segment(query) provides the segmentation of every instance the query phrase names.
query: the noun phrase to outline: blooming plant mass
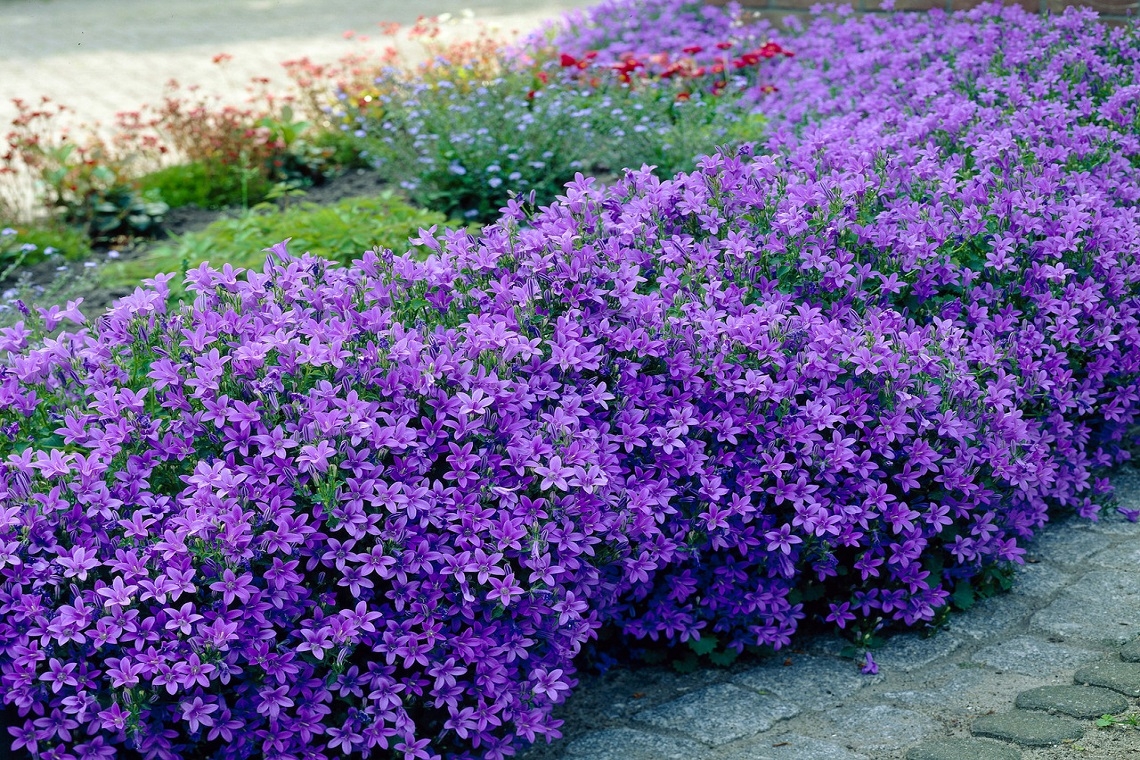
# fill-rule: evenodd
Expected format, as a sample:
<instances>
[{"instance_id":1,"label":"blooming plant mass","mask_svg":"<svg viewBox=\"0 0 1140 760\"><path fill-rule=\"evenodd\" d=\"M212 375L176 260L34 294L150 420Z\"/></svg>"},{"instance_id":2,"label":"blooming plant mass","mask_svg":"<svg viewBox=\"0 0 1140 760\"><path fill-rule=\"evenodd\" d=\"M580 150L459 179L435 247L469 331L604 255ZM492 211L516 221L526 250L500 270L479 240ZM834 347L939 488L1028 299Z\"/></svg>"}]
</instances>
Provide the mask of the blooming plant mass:
<instances>
[{"instance_id":1,"label":"blooming plant mass","mask_svg":"<svg viewBox=\"0 0 1140 760\"><path fill-rule=\"evenodd\" d=\"M509 757L523 744L560 735L552 710L576 687L574 659L605 625L639 638L785 648L806 620L864 635L883 626L934 623L954 595L1023 557L1023 544L1059 509L1094 519L1112 502L1107 469L1129 458L1140 399L1140 50L1135 27L1102 27L1089 11L1044 18L992 5L953 15L822 16L784 38L738 12L674 0L608 1L526 43L559 54L547 71L583 87L606 70L630 93L646 87L732 98L767 121L748 144L699 157L690 173L628 167L608 186L579 173L548 206L515 195L482 231L424 229L411 243L427 256L370 250L348 268L273 244L262 272L204 265L186 274L187 303L168 305L168 275L152 279L90 324L77 303L35 311L0 335L0 675L6 702L20 713L11 745L41 758Z\"/></svg>"}]
</instances>

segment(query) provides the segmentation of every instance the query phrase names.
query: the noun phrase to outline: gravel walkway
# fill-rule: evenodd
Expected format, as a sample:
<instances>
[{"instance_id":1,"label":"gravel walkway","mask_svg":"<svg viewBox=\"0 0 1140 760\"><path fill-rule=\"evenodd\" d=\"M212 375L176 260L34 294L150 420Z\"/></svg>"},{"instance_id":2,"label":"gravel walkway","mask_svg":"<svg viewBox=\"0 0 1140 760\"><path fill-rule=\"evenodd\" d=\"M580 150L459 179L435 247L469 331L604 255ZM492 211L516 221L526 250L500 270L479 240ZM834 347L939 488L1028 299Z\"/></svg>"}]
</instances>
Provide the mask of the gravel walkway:
<instances>
[{"instance_id":1,"label":"gravel walkway","mask_svg":"<svg viewBox=\"0 0 1140 760\"><path fill-rule=\"evenodd\" d=\"M881 669L877 676L861 676L857 664L837 656L845 642L836 636L796 642L802 648L783 653L767 663L679 675L667 668L610 671L604 676L586 677L561 712L566 738L552 745L531 748L523 760L1065 760L1137 760L1140 756L1140 729L1126 725L1097 727L1100 715L1140 714L1140 527L1114 514L1098 524L1076 519L1049 525L1032 545L1011 592L982 602L966 613L953 616L947 628L926 639L911 633L896 635L873 654ZM1113 478L1121 504L1140 507L1140 471L1122 470Z\"/></svg>"},{"instance_id":2,"label":"gravel walkway","mask_svg":"<svg viewBox=\"0 0 1140 760\"><path fill-rule=\"evenodd\" d=\"M378 35L380 22L412 23L420 15L461 14L465 8L474 12L476 19L506 31L526 31L567 9L592 5L592 0L255 0L0 0L0 129L14 117L13 97L35 102L44 94L74 109L79 120L111 123L115 113L159 101L168 80L201 85L204 91L220 94L229 102L242 103L250 78L262 76L285 82L280 62L307 56L318 62L333 62L345 54L367 48L380 49L389 43ZM477 32L476 24L465 22L446 29L452 37L471 37ZM369 43L344 39L348 30L372 37ZM403 44L401 50L412 57L423 54L418 44ZM234 57L222 67L213 63L212 57L222 52Z\"/></svg>"}]
</instances>

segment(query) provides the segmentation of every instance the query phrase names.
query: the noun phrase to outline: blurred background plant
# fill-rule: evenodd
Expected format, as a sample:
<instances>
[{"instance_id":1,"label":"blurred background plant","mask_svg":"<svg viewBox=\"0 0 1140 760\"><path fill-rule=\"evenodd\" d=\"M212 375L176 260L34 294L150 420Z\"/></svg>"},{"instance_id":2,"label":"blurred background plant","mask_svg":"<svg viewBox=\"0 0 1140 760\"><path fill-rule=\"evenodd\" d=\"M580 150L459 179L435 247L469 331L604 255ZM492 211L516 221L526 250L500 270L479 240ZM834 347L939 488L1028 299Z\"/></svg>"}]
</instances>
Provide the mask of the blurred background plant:
<instances>
[{"instance_id":1,"label":"blurred background plant","mask_svg":"<svg viewBox=\"0 0 1140 760\"><path fill-rule=\"evenodd\" d=\"M26 220L37 217L59 222L83 231L94 240L108 240L120 235L147 236L158 231L167 208L157 196L144 196L132 182L140 167L153 159L155 144L150 140L109 142L98 135L93 127L74 128L66 122L68 109L45 98L37 107L19 100L15 103L18 113L6 138L6 147L0 157L0 174L14 182L31 180L34 200L26 198L14 201L10 214ZM6 194L11 200L18 197L17 189Z\"/></svg>"},{"instance_id":2,"label":"blurred background plant","mask_svg":"<svg viewBox=\"0 0 1140 760\"><path fill-rule=\"evenodd\" d=\"M575 57L550 46L508 50L508 41L486 33L471 41L447 45L439 42L439 22L425 19L409 33L429 47L429 61L413 71L388 64L377 69L371 80L360 70L339 82L330 102L308 99L323 112L328 125L357 140L358 153L391 182L405 189L414 201L452 217L491 222L513 194L534 191L540 204L551 201L578 171L609 177L627 166L655 165L664 176L693 168L695 157L722 145L733 146L762 137L764 120L756 107L763 95L776 89L763 81L762 62L788 52L772 41L751 49L738 40L721 43L715 63L701 66L693 56L699 49L671 58L666 52L643 56L628 55L615 62L598 62L594 53Z\"/></svg>"},{"instance_id":3,"label":"blurred background plant","mask_svg":"<svg viewBox=\"0 0 1140 760\"><path fill-rule=\"evenodd\" d=\"M421 229L433 226L456 227L439 213L414 207L389 191L376 196L348 198L327 206L303 202L283 208L271 203L264 203L234 217L223 217L199 232L192 232L152 248L139 257L109 262L102 267L101 277L106 289L129 292L143 280L165 272L184 272L207 261L220 263L219 252L225 252L224 262L241 267L259 269L265 260L266 240L291 238L291 249L347 264L375 246L401 250L408 249L408 240ZM180 277L171 282L172 293L176 298L182 293Z\"/></svg>"}]
</instances>

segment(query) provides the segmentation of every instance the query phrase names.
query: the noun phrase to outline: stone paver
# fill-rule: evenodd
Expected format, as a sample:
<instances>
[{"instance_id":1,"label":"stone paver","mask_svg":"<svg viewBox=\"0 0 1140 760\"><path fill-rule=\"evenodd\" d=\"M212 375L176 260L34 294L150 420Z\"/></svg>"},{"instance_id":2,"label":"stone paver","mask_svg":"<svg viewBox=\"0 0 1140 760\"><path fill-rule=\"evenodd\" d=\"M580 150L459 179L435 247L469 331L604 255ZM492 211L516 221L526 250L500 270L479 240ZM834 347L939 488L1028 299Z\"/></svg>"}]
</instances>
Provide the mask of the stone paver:
<instances>
[{"instance_id":1,"label":"stone paver","mask_svg":"<svg viewBox=\"0 0 1140 760\"><path fill-rule=\"evenodd\" d=\"M1129 543L1110 547L1099 552L1089 559L1090 564L1108 568L1128 571L1140 568L1140 544L1133 544Z\"/></svg>"},{"instance_id":2,"label":"stone paver","mask_svg":"<svg viewBox=\"0 0 1140 760\"><path fill-rule=\"evenodd\" d=\"M1114 715L1125 711L1129 705L1128 700L1117 693L1108 689L1090 686L1066 685L1062 686L1045 686L1020 693L1015 700L1015 707L1022 709L1063 713L1072 717L1083 719L1096 718L1106 714Z\"/></svg>"},{"instance_id":3,"label":"stone paver","mask_svg":"<svg viewBox=\"0 0 1140 760\"><path fill-rule=\"evenodd\" d=\"M1007 713L983 716L974 721L971 731L977 736L990 737L1029 747L1049 746L1061 743L1066 740L1080 739L1084 733L1080 723L1072 719L1043 713L1015 710Z\"/></svg>"},{"instance_id":4,"label":"stone paver","mask_svg":"<svg viewBox=\"0 0 1140 760\"><path fill-rule=\"evenodd\" d=\"M919 712L883 705L846 707L829 711L826 716L837 729L835 736L856 749L873 753L898 749L921 741L941 729L940 725L929 717Z\"/></svg>"},{"instance_id":5,"label":"stone paver","mask_svg":"<svg viewBox=\"0 0 1140 760\"><path fill-rule=\"evenodd\" d=\"M614 728L589 733L570 743L566 748L566 755L575 758L588 758L592 760L701 760L707 756L707 749L693 741L623 728Z\"/></svg>"},{"instance_id":6,"label":"stone paver","mask_svg":"<svg viewBox=\"0 0 1140 760\"><path fill-rule=\"evenodd\" d=\"M1132 639L1140 630L1140 573L1117 570L1093 570L1071 585L1047 607L1034 615L1031 622L1034 628L1047 633L1065 637L1074 637L1107 644L1121 645Z\"/></svg>"},{"instance_id":7,"label":"stone paver","mask_svg":"<svg viewBox=\"0 0 1140 760\"><path fill-rule=\"evenodd\" d=\"M1014 585L1010 590L1010 596L1029 597L1033 602L1037 603L1052 596L1062 589L1072 580L1072 576L1051 564L1036 562L1019 566L1016 572Z\"/></svg>"},{"instance_id":8,"label":"stone paver","mask_svg":"<svg viewBox=\"0 0 1140 760\"><path fill-rule=\"evenodd\" d=\"M654 727L683 733L711 746L719 746L767 730L778 721L792 717L800 711L800 707L771 695L761 694L729 684L720 684L705 688L661 705L636 713L634 720Z\"/></svg>"},{"instance_id":9,"label":"stone paver","mask_svg":"<svg viewBox=\"0 0 1140 760\"><path fill-rule=\"evenodd\" d=\"M991 667L997 670L1035 676L1041 676L1067 669L1072 669L1103 658L1102 654L1091 650L1053 643L1035 637L1020 636L1003 643L984 648L974 655L973 660Z\"/></svg>"},{"instance_id":10,"label":"stone paver","mask_svg":"<svg viewBox=\"0 0 1140 760\"><path fill-rule=\"evenodd\" d=\"M1087 529L1084 521L1070 520L1058 526L1058 530L1044 532L1029 545L1028 556L1032 558L1046 557L1052 562L1063 565L1078 565L1105 547L1104 538Z\"/></svg>"},{"instance_id":11,"label":"stone paver","mask_svg":"<svg viewBox=\"0 0 1140 760\"><path fill-rule=\"evenodd\" d=\"M747 671L733 678L734 683L757 691L768 692L785 699L794 701L805 709L820 711L837 706L869 683L870 679L861 674L851 661L830 657L815 657L807 655L796 655L789 658L792 664L786 666L778 662Z\"/></svg>"},{"instance_id":12,"label":"stone paver","mask_svg":"<svg viewBox=\"0 0 1140 760\"><path fill-rule=\"evenodd\" d=\"M953 667L924 681L921 688L883 692L881 698L894 704L912 707L946 707L959 704L969 697L981 684L986 679L986 673L980 668L963 668Z\"/></svg>"},{"instance_id":13,"label":"stone paver","mask_svg":"<svg viewBox=\"0 0 1140 760\"><path fill-rule=\"evenodd\" d=\"M724 760L870 760L866 755L855 752L839 744L796 734L783 734L773 737L766 737L750 746L737 749L724 756Z\"/></svg>"},{"instance_id":14,"label":"stone paver","mask_svg":"<svg viewBox=\"0 0 1140 760\"><path fill-rule=\"evenodd\" d=\"M874 658L882 668L898 670L907 672L924 667L935 661L943 658L955 651L961 646L963 640L944 632L940 632L933 636L925 637L910 632L894 636L880 649L874 652Z\"/></svg>"},{"instance_id":15,"label":"stone paver","mask_svg":"<svg viewBox=\"0 0 1140 760\"><path fill-rule=\"evenodd\" d=\"M1130 662L1140 662L1140 637L1137 637L1123 647L1120 651L1120 656L1123 661Z\"/></svg>"},{"instance_id":16,"label":"stone paver","mask_svg":"<svg viewBox=\"0 0 1140 760\"><path fill-rule=\"evenodd\" d=\"M1140 697L1140 663L1107 661L1098 663L1082 668L1074 674L1074 683L1104 687L1121 693L1131 697Z\"/></svg>"},{"instance_id":17,"label":"stone paver","mask_svg":"<svg viewBox=\"0 0 1140 760\"><path fill-rule=\"evenodd\" d=\"M991 740L975 738L960 738L927 742L912 748L906 753L906 760L1021 760L1022 752L1014 747Z\"/></svg>"},{"instance_id":18,"label":"stone paver","mask_svg":"<svg viewBox=\"0 0 1140 760\"><path fill-rule=\"evenodd\" d=\"M967 636L976 640L988 639L995 630L1003 630L1011 628L1036 610L1031 600L1021 596L1003 595L981 601L969 610L951 620L949 627L950 632Z\"/></svg>"}]
</instances>

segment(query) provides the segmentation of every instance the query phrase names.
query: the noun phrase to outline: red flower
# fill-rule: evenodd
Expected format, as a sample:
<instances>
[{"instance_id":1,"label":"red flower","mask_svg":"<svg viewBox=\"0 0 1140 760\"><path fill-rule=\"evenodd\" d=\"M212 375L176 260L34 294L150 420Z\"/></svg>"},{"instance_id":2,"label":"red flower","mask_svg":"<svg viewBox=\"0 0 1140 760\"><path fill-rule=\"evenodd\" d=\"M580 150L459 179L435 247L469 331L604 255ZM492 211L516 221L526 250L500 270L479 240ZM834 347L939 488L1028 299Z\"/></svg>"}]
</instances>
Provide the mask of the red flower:
<instances>
[{"instance_id":1,"label":"red flower","mask_svg":"<svg viewBox=\"0 0 1140 760\"><path fill-rule=\"evenodd\" d=\"M560 60L561 66L566 67L572 67L577 65L578 61L572 56L566 53L561 53Z\"/></svg>"},{"instance_id":2,"label":"red flower","mask_svg":"<svg viewBox=\"0 0 1140 760\"><path fill-rule=\"evenodd\" d=\"M716 44L717 49L722 50L726 50L734 46L732 42L723 41Z\"/></svg>"},{"instance_id":3,"label":"red flower","mask_svg":"<svg viewBox=\"0 0 1140 760\"><path fill-rule=\"evenodd\" d=\"M694 55L699 53L703 51L704 47L697 45L685 46L687 47L682 48L682 52L689 55Z\"/></svg>"}]
</instances>

